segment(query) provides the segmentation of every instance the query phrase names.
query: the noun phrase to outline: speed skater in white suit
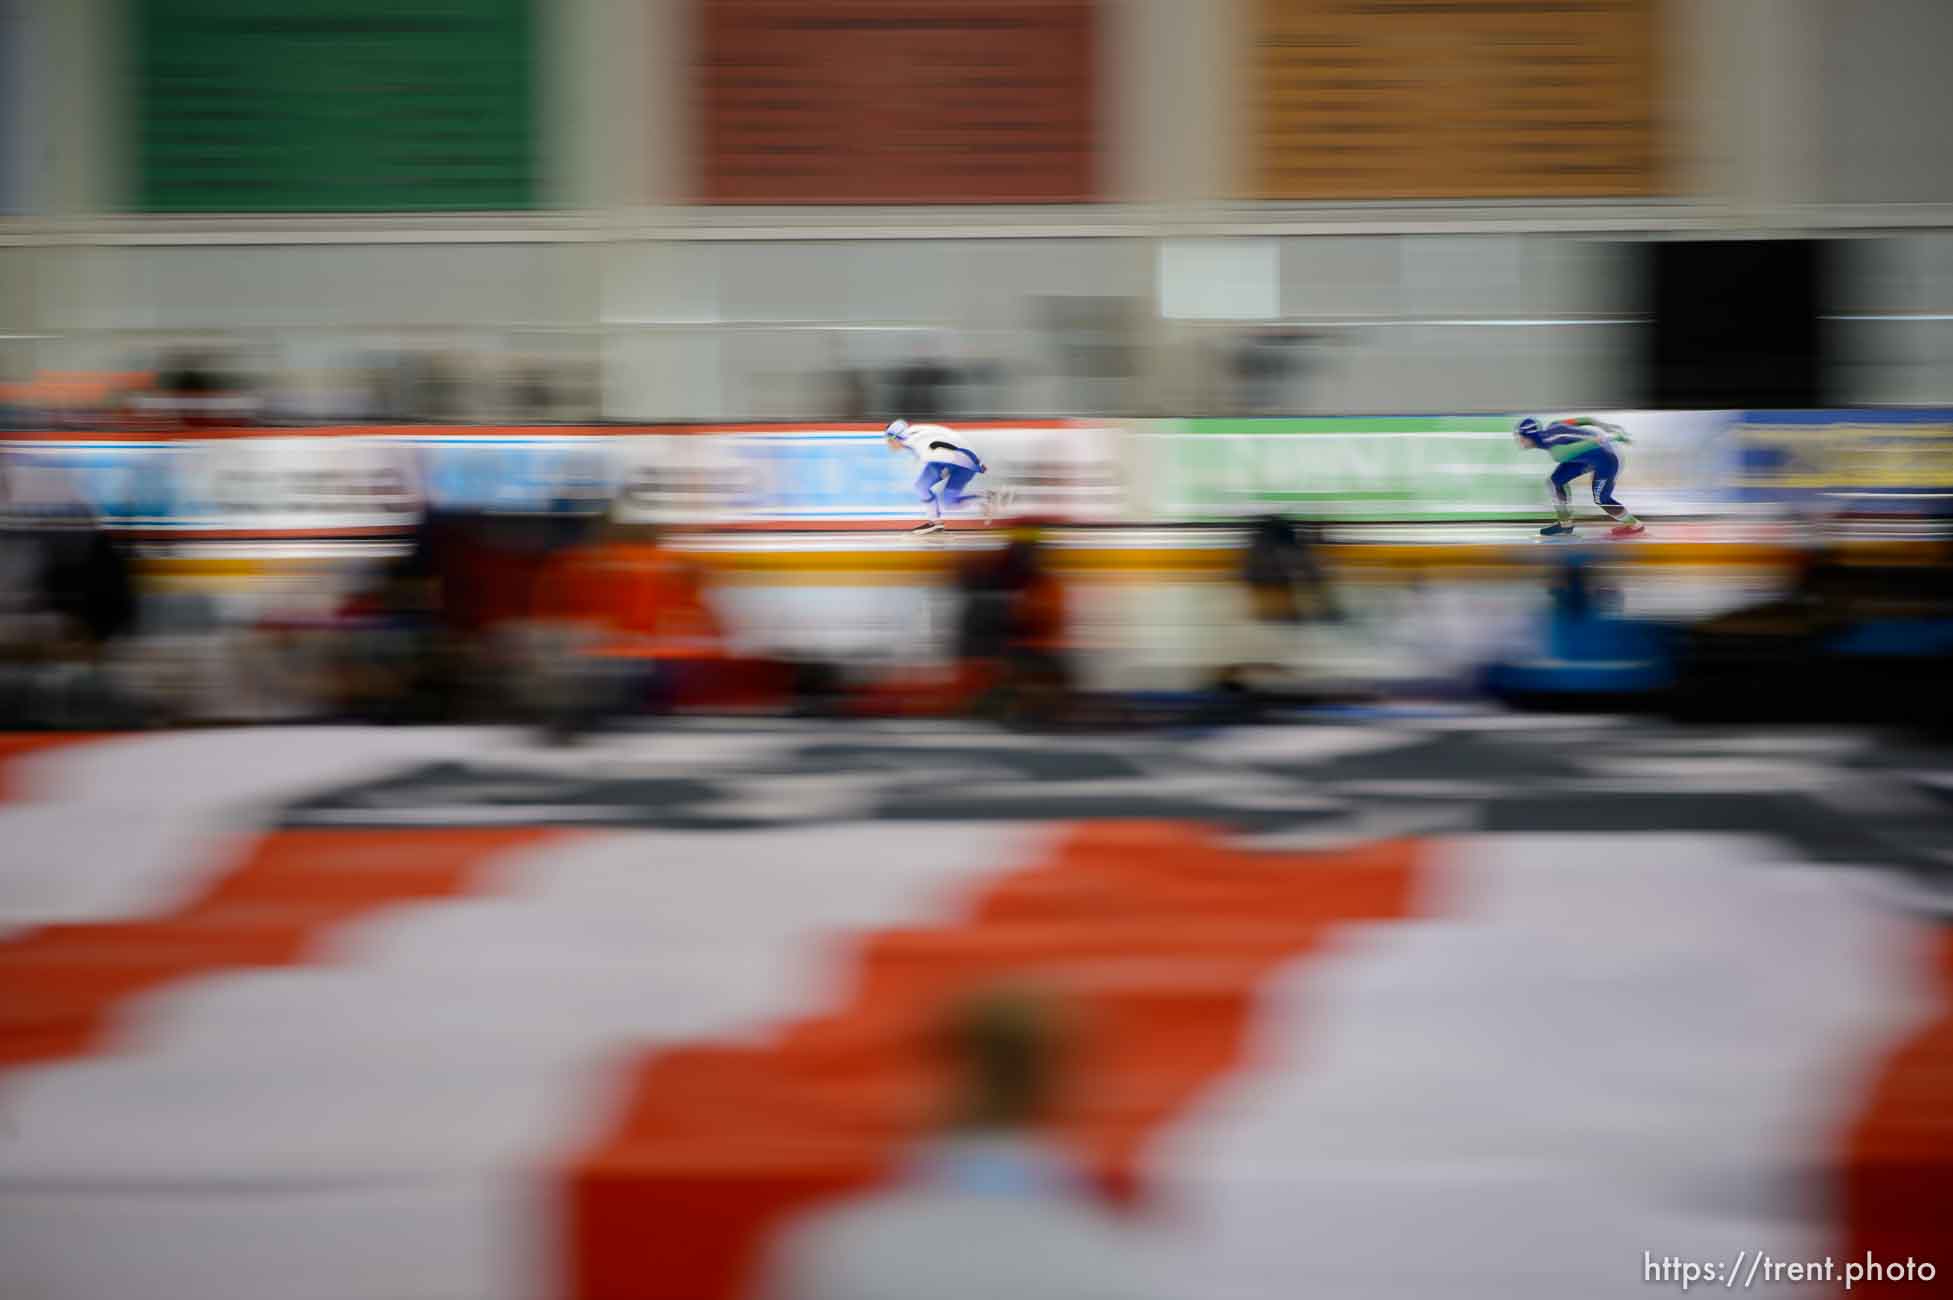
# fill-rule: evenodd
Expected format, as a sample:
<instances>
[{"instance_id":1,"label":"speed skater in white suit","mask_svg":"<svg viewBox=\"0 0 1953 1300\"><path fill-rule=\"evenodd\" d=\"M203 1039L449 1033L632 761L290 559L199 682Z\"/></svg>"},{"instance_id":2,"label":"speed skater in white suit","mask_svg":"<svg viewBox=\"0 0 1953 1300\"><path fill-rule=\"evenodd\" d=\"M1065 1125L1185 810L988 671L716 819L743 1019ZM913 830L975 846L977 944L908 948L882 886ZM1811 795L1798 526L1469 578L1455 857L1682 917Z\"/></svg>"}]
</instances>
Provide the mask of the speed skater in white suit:
<instances>
[{"instance_id":1,"label":"speed skater in white suit","mask_svg":"<svg viewBox=\"0 0 1953 1300\"><path fill-rule=\"evenodd\" d=\"M911 531L916 534L929 534L943 531L943 511L973 501L981 505L988 523L1008 504L1008 489L969 491L969 485L976 476L988 473L988 468L975 451L960 443L951 428L935 424L915 424L899 417L885 426L884 437L891 450L911 453L922 463L914 487L930 518Z\"/></svg>"}]
</instances>

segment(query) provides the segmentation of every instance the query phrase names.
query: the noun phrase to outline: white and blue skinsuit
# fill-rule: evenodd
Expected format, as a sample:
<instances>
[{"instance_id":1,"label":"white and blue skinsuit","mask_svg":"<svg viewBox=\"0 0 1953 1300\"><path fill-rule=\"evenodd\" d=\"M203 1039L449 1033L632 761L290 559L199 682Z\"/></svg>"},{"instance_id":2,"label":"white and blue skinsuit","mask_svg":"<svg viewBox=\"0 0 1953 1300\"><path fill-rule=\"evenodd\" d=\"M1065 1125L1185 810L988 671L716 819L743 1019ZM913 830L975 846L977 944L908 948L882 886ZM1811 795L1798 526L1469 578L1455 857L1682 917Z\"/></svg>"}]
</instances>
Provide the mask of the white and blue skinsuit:
<instances>
[{"instance_id":1,"label":"white and blue skinsuit","mask_svg":"<svg viewBox=\"0 0 1953 1300\"><path fill-rule=\"evenodd\" d=\"M944 506L956 507L978 495L966 490L974 477L987 472L987 468L975 452L955 442L953 431L944 426L928 424L907 425L898 431L891 427L890 435L924 464L914 483L920 500L927 506L932 520L939 520Z\"/></svg>"}]
</instances>

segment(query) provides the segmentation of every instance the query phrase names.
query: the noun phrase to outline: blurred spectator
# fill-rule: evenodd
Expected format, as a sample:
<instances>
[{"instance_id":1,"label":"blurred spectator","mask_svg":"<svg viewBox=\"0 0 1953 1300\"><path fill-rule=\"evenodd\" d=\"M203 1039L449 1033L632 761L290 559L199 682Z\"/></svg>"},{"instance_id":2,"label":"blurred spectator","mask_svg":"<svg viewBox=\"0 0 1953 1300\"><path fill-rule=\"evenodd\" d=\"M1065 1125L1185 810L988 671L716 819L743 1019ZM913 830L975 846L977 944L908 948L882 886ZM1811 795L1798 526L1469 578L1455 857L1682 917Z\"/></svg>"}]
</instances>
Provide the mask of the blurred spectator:
<instances>
[{"instance_id":1,"label":"blurred spectator","mask_svg":"<svg viewBox=\"0 0 1953 1300\"><path fill-rule=\"evenodd\" d=\"M545 422L555 418L559 404L552 373L547 366L539 362L519 364L511 381L511 417L518 422Z\"/></svg>"},{"instance_id":2,"label":"blurred spectator","mask_svg":"<svg viewBox=\"0 0 1953 1300\"><path fill-rule=\"evenodd\" d=\"M400 632L426 617L433 624L426 650L439 664L420 680L439 689L439 711L456 720L500 720L523 716L528 665L520 650L521 630L537 618L539 593L553 556L586 524L575 516L497 515L476 511L436 511L420 524L412 558L340 613L353 627L381 624ZM397 647L412 643L405 636L396 638Z\"/></svg>"},{"instance_id":3,"label":"blurred spectator","mask_svg":"<svg viewBox=\"0 0 1953 1300\"><path fill-rule=\"evenodd\" d=\"M53 532L44 579L48 607L69 620L77 649L92 659L110 643L134 629L137 605L133 565L125 548L98 521L88 520Z\"/></svg>"},{"instance_id":4,"label":"blurred spectator","mask_svg":"<svg viewBox=\"0 0 1953 1300\"><path fill-rule=\"evenodd\" d=\"M891 392L893 412L913 421L946 419L957 414L954 391L963 378L947 358L948 345L940 336L924 336L914 357L892 375Z\"/></svg>"},{"instance_id":5,"label":"blurred spectator","mask_svg":"<svg viewBox=\"0 0 1953 1300\"><path fill-rule=\"evenodd\" d=\"M1134 1300L1163 1294L1149 1256L1152 1243L1093 1203L1084 1178L1063 1153L1037 1136L1051 1106L1058 1065L1058 1034L1048 1008L1034 999L995 993L958 1010L947 1029L947 1045L961 1083L948 1132L913 1149L893 1186L814 1213L792 1224L774 1243L763 1268L759 1293L763 1300L999 1300Z\"/></svg>"},{"instance_id":6,"label":"blurred spectator","mask_svg":"<svg viewBox=\"0 0 1953 1300\"><path fill-rule=\"evenodd\" d=\"M5 649L11 665L0 693L0 710L11 716L11 725L70 727L126 726L135 721L129 702L121 698L108 671L111 650L136 633L138 621L138 592L133 560L111 531L84 513L43 519L32 529L10 528L5 534L5 560L0 562L10 589L0 601L4 614Z\"/></svg>"},{"instance_id":7,"label":"blurred spectator","mask_svg":"<svg viewBox=\"0 0 1953 1300\"><path fill-rule=\"evenodd\" d=\"M1674 705L1684 716L1696 718L1752 718L1901 723L1943 728L1953 721L1943 687L1953 656L1953 551L1943 542L1928 564L1856 559L1833 542L1806 552L1785 595L1701 621L1688 630Z\"/></svg>"},{"instance_id":8,"label":"blurred spectator","mask_svg":"<svg viewBox=\"0 0 1953 1300\"><path fill-rule=\"evenodd\" d=\"M246 424L256 421L263 410L261 400L231 368L214 355L186 350L167 359L159 369L152 390L135 396L130 405L140 415L162 422L165 426L190 429Z\"/></svg>"},{"instance_id":9,"label":"blurred spectator","mask_svg":"<svg viewBox=\"0 0 1953 1300\"><path fill-rule=\"evenodd\" d=\"M913 361L898 371L895 378L893 406L907 418L919 421L949 418L949 390L956 381L956 373L946 364L932 356Z\"/></svg>"},{"instance_id":10,"label":"blurred spectator","mask_svg":"<svg viewBox=\"0 0 1953 1300\"><path fill-rule=\"evenodd\" d=\"M1480 678L1481 688L1496 699L1527 708L1644 707L1669 686L1673 671L1673 638L1669 628L1656 621L1622 617L1622 595L1594 553L1568 548L1555 561L1545 616L1512 652L1487 664Z\"/></svg>"},{"instance_id":11,"label":"blurred spectator","mask_svg":"<svg viewBox=\"0 0 1953 1300\"><path fill-rule=\"evenodd\" d=\"M503 355L494 353L475 356L474 364L486 374L499 379L500 395L492 410L477 411L481 417L523 424L552 423L594 418L600 405L598 366L586 358L555 353L539 355Z\"/></svg>"},{"instance_id":12,"label":"blurred spectator","mask_svg":"<svg viewBox=\"0 0 1953 1300\"><path fill-rule=\"evenodd\" d=\"M662 545L657 529L650 524L622 522L612 517L589 544L571 547L553 560L543 577L542 608L571 638L569 655L556 661L564 671L551 695L552 726L559 739L569 739L618 714L669 709L704 685L693 668L724 658L724 641L696 569Z\"/></svg>"},{"instance_id":13,"label":"blurred spectator","mask_svg":"<svg viewBox=\"0 0 1953 1300\"><path fill-rule=\"evenodd\" d=\"M1605 580L1590 554L1578 551L1571 551L1561 558L1549 590L1551 618L1568 623L1620 615L1622 607L1621 593L1613 584Z\"/></svg>"},{"instance_id":14,"label":"blurred spectator","mask_svg":"<svg viewBox=\"0 0 1953 1300\"><path fill-rule=\"evenodd\" d=\"M1334 617L1335 600L1319 556L1321 529L1315 524L1295 521L1280 515L1270 515L1254 520L1250 529L1243 570L1257 619L1265 623L1297 623L1308 617Z\"/></svg>"},{"instance_id":15,"label":"blurred spectator","mask_svg":"<svg viewBox=\"0 0 1953 1300\"><path fill-rule=\"evenodd\" d=\"M848 422L860 422L868 420L873 406L870 383L862 371L856 368L850 367L832 371L833 397L830 404L836 419Z\"/></svg>"},{"instance_id":16,"label":"blurred spectator","mask_svg":"<svg viewBox=\"0 0 1953 1300\"><path fill-rule=\"evenodd\" d=\"M415 540L408 553L385 562L372 583L355 591L342 608L337 687L339 708L353 717L387 721L424 721L442 717L441 598L433 531L424 526L416 530Z\"/></svg>"},{"instance_id":17,"label":"blurred spectator","mask_svg":"<svg viewBox=\"0 0 1953 1300\"><path fill-rule=\"evenodd\" d=\"M1254 695L1280 696L1293 690L1301 673L1301 625L1309 621L1336 618L1340 614L1320 554L1320 527L1275 514L1251 520L1241 573L1248 591L1254 630L1249 655L1224 667L1219 687L1234 705L1246 706Z\"/></svg>"},{"instance_id":18,"label":"blurred spectator","mask_svg":"<svg viewBox=\"0 0 1953 1300\"><path fill-rule=\"evenodd\" d=\"M1227 356L1227 370L1232 389L1229 408L1241 415L1284 415L1304 406L1292 390L1294 380L1306 372L1308 360L1307 348L1315 337L1309 332L1287 328L1251 330L1231 344Z\"/></svg>"},{"instance_id":19,"label":"blurred spectator","mask_svg":"<svg viewBox=\"0 0 1953 1300\"><path fill-rule=\"evenodd\" d=\"M1042 333L1044 347L1061 382L1065 409L1104 412L1130 408L1130 382L1138 370L1138 323L1145 318L1146 308L1136 299L1114 296L1056 295L1034 297L1030 303L1032 324Z\"/></svg>"},{"instance_id":20,"label":"blurred spectator","mask_svg":"<svg viewBox=\"0 0 1953 1300\"><path fill-rule=\"evenodd\" d=\"M379 354L370 358L366 364L367 418L385 422L450 422L465 418L467 411L467 387L463 377L465 366L461 358L433 351L411 351Z\"/></svg>"},{"instance_id":21,"label":"blurred spectator","mask_svg":"<svg viewBox=\"0 0 1953 1300\"><path fill-rule=\"evenodd\" d=\"M0 654L12 661L36 655L56 638L57 617L46 608L46 587L43 580L47 554L42 536L11 517L0 531Z\"/></svg>"},{"instance_id":22,"label":"blurred spectator","mask_svg":"<svg viewBox=\"0 0 1953 1300\"><path fill-rule=\"evenodd\" d=\"M847 422L862 422L870 419L874 404L869 372L852 362L844 345L838 337L829 336L827 372L830 388L830 396L826 405L830 418Z\"/></svg>"},{"instance_id":23,"label":"blurred spectator","mask_svg":"<svg viewBox=\"0 0 1953 1300\"><path fill-rule=\"evenodd\" d=\"M1029 523L1014 526L1002 551L977 553L961 572L963 612L957 653L966 675L980 693L979 708L1009 721L1060 721L1066 716L1074 682L1069 661L1067 604L1062 583L1051 573L1041 527Z\"/></svg>"},{"instance_id":24,"label":"blurred spectator","mask_svg":"<svg viewBox=\"0 0 1953 1300\"><path fill-rule=\"evenodd\" d=\"M436 353L410 355L407 361L407 400L404 414L410 419L446 422L461 419L465 414L465 395L459 359Z\"/></svg>"}]
</instances>

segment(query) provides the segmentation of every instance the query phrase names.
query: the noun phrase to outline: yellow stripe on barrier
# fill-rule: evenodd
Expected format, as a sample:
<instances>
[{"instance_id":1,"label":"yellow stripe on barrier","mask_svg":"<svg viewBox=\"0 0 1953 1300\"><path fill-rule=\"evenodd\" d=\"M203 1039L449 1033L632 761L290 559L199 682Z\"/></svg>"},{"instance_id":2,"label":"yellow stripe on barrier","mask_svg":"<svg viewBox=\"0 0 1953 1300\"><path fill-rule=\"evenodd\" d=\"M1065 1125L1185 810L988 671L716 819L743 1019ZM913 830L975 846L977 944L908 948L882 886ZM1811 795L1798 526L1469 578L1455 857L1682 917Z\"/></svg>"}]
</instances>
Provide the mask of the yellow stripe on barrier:
<instances>
[{"instance_id":1,"label":"yellow stripe on barrier","mask_svg":"<svg viewBox=\"0 0 1953 1300\"><path fill-rule=\"evenodd\" d=\"M910 548L774 550L676 549L722 581L749 582L815 575L846 575L864 581L902 581L946 573L975 553L927 545ZM1457 576L1508 574L1565 554L1563 548L1518 543L1385 543L1328 545L1323 556L1331 566L1351 571L1441 571ZM1054 547L1050 556L1058 572L1086 579L1148 576L1230 578L1240 572L1242 555L1236 547ZM1601 562L1663 568L1775 568L1795 563L1800 553L1788 546L1757 543L1639 542L1608 544L1587 552ZM321 571L336 562L318 557L166 556L143 560L143 573L166 582L200 584ZM1925 564L1936 558L1932 544L1918 541L1859 541L1842 547L1845 562L1875 564Z\"/></svg>"}]
</instances>

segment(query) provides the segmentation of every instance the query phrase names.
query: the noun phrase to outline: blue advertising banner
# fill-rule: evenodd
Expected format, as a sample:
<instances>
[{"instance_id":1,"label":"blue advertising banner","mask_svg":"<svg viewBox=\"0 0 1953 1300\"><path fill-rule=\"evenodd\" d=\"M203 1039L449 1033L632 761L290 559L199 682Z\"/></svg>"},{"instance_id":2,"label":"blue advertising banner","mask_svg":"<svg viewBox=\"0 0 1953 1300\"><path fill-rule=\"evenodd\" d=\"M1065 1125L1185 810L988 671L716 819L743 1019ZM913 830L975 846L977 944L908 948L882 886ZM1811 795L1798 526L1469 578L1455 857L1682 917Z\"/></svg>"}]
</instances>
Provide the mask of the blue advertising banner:
<instances>
[{"instance_id":1,"label":"blue advertising banner","mask_svg":"<svg viewBox=\"0 0 1953 1300\"><path fill-rule=\"evenodd\" d=\"M613 493L613 479L606 449L601 439L571 436L525 438L441 436L400 441L411 448L420 470L423 495L429 505L438 509L514 513L580 513L607 505Z\"/></svg>"},{"instance_id":2,"label":"blue advertising banner","mask_svg":"<svg viewBox=\"0 0 1953 1300\"><path fill-rule=\"evenodd\" d=\"M1735 465L1731 487L1734 500L1752 503L1825 503L1840 509L1870 513L1944 513L1953 508L1953 410L1938 409L1751 411L1742 413L1733 430Z\"/></svg>"},{"instance_id":3,"label":"blue advertising banner","mask_svg":"<svg viewBox=\"0 0 1953 1300\"><path fill-rule=\"evenodd\" d=\"M860 433L799 433L738 438L733 449L741 464L740 489L731 504L735 514L786 519L814 519L896 517L915 512L915 495L910 486L920 468L910 457L894 455L879 436Z\"/></svg>"},{"instance_id":4,"label":"blue advertising banner","mask_svg":"<svg viewBox=\"0 0 1953 1300\"><path fill-rule=\"evenodd\" d=\"M186 515L180 470L181 449L164 443L126 442L45 442L8 445L0 456L0 516L17 521L90 515L117 526L151 525L166 526Z\"/></svg>"}]
</instances>

